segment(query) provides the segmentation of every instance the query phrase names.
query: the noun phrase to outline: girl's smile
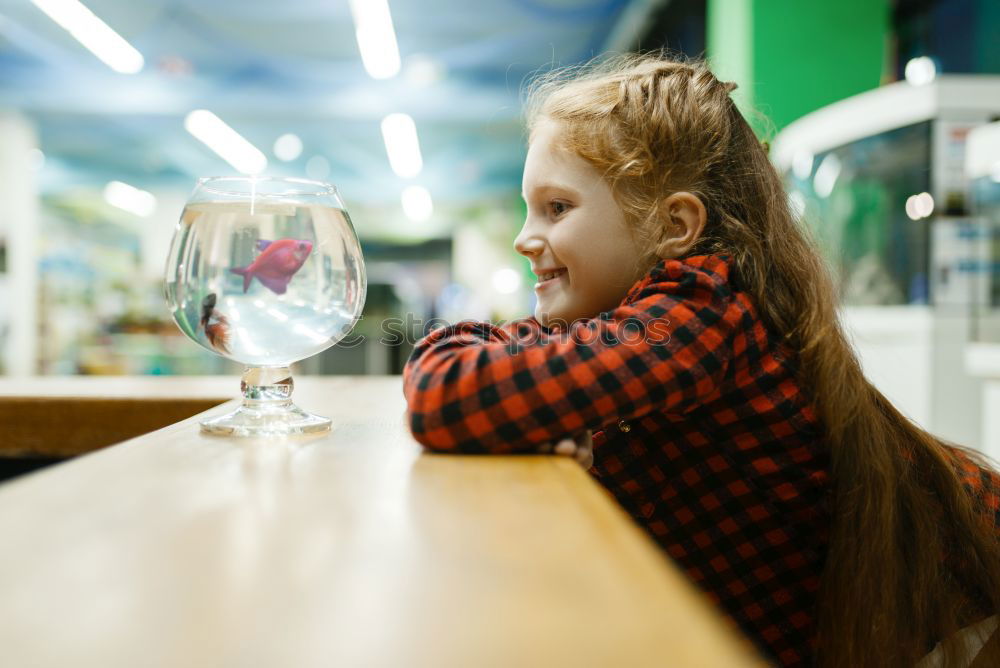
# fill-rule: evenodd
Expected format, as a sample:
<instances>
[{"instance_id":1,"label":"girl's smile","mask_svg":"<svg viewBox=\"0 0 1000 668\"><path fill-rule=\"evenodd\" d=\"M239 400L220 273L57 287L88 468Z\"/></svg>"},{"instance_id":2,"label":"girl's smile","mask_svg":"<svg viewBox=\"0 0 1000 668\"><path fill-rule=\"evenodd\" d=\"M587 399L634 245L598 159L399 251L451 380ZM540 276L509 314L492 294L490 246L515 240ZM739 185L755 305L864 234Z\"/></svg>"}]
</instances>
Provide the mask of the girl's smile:
<instances>
[{"instance_id":1,"label":"girl's smile","mask_svg":"<svg viewBox=\"0 0 1000 668\"><path fill-rule=\"evenodd\" d=\"M560 278L566 274L566 268L560 268L555 270L534 270L539 279L533 288L537 291L546 287L550 287Z\"/></svg>"}]
</instances>

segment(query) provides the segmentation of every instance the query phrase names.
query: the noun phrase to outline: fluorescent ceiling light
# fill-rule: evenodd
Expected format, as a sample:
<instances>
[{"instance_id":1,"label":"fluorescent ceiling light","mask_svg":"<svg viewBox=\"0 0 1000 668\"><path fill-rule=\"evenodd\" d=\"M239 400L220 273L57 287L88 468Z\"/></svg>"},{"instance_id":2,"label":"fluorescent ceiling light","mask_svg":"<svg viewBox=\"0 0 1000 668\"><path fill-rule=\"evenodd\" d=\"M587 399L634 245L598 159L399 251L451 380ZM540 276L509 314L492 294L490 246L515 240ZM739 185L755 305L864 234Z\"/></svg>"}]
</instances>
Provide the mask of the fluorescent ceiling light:
<instances>
[{"instance_id":1,"label":"fluorescent ceiling light","mask_svg":"<svg viewBox=\"0 0 1000 668\"><path fill-rule=\"evenodd\" d=\"M147 217L155 211L157 202L155 196L148 192L119 181L112 181L106 184L103 193L105 201L109 204L118 208L142 217Z\"/></svg>"},{"instance_id":2,"label":"fluorescent ceiling light","mask_svg":"<svg viewBox=\"0 0 1000 668\"><path fill-rule=\"evenodd\" d=\"M213 113L207 110L196 110L189 113L185 120L185 127L189 133L201 141L237 170L245 174L258 174L268 166L266 156L258 149Z\"/></svg>"},{"instance_id":3,"label":"fluorescent ceiling light","mask_svg":"<svg viewBox=\"0 0 1000 668\"><path fill-rule=\"evenodd\" d=\"M273 149L275 156L280 160L287 162L295 160L301 155L303 148L303 144L300 138L294 134L289 133L281 136L276 140Z\"/></svg>"},{"instance_id":4,"label":"fluorescent ceiling light","mask_svg":"<svg viewBox=\"0 0 1000 668\"><path fill-rule=\"evenodd\" d=\"M381 129L391 167L396 174L404 178L411 178L416 176L422 171L422 159L415 124L412 118L408 115L400 113L394 113L385 117L381 123Z\"/></svg>"},{"instance_id":5,"label":"fluorescent ceiling light","mask_svg":"<svg viewBox=\"0 0 1000 668\"><path fill-rule=\"evenodd\" d=\"M429 219L433 213L433 204L431 196L428 190L422 186L409 186L403 190L401 199L404 212L409 219L415 222L423 222Z\"/></svg>"},{"instance_id":6,"label":"fluorescent ceiling light","mask_svg":"<svg viewBox=\"0 0 1000 668\"><path fill-rule=\"evenodd\" d=\"M400 71L400 56L387 0L350 0L350 7L355 24L357 41L363 64L369 75L376 79L392 78Z\"/></svg>"},{"instance_id":7,"label":"fluorescent ceiling light","mask_svg":"<svg viewBox=\"0 0 1000 668\"><path fill-rule=\"evenodd\" d=\"M142 54L106 24L91 11L77 0L31 0L37 7L68 32L97 57L114 70L121 73L133 74L142 70L145 62Z\"/></svg>"}]
</instances>

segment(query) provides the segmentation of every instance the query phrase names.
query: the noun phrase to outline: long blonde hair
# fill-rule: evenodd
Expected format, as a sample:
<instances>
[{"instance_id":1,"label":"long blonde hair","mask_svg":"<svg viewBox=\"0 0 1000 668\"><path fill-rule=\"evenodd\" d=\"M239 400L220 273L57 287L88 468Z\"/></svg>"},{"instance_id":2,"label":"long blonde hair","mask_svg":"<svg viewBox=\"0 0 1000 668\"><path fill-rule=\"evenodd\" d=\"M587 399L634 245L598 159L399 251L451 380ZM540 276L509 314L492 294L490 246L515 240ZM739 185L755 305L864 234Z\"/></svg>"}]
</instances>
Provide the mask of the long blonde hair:
<instances>
[{"instance_id":1,"label":"long blonde hair","mask_svg":"<svg viewBox=\"0 0 1000 668\"><path fill-rule=\"evenodd\" d=\"M654 53L622 56L544 75L531 83L526 109L529 130L544 118L559 122L561 144L604 174L634 233L654 248L661 231L658 203L673 192L688 191L701 197L709 219L693 253L727 254L735 287L750 295L767 327L798 354L801 379L824 427L824 445L829 451L834 492L831 536L817 604L817 665L829 667L912 666L938 641L943 641L947 667L965 665L958 639L946 640L961 627L997 612L1000 592L1000 543L995 529L962 484L956 470L961 455L983 465L974 453L949 446L913 424L867 381L839 323L834 285L814 244L791 211L779 174L730 95L736 84L720 82L704 62L675 59ZM641 258L651 268L655 257Z\"/></svg>"}]
</instances>

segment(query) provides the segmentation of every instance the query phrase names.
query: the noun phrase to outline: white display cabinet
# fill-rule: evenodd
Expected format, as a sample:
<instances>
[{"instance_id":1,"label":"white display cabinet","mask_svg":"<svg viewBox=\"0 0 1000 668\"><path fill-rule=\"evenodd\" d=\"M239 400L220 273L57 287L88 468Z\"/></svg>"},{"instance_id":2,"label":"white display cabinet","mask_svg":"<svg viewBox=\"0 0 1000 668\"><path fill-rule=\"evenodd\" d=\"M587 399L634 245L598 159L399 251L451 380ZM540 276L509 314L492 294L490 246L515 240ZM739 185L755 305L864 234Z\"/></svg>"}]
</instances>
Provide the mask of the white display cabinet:
<instances>
[{"instance_id":1,"label":"white display cabinet","mask_svg":"<svg viewBox=\"0 0 1000 668\"><path fill-rule=\"evenodd\" d=\"M842 317L869 378L897 407L922 426L944 438L974 447L982 447L981 378L966 371L965 352L976 325L976 304L984 278L974 260L985 252L980 224L971 216L972 188L966 173L966 143L970 132L1000 117L1000 75L942 75L923 87L900 81L835 103L806 116L785 128L773 141L772 158L785 177L792 203L814 234L837 277L843 303Z\"/></svg>"},{"instance_id":2,"label":"white display cabinet","mask_svg":"<svg viewBox=\"0 0 1000 668\"><path fill-rule=\"evenodd\" d=\"M974 306L972 341L967 348L965 369L982 380L982 392L980 401L982 444L983 450L996 459L1000 459L1000 121L977 128L969 134L966 167L970 185L973 218L976 230L974 258L968 263L968 273L975 277L968 285L970 300Z\"/></svg>"}]
</instances>

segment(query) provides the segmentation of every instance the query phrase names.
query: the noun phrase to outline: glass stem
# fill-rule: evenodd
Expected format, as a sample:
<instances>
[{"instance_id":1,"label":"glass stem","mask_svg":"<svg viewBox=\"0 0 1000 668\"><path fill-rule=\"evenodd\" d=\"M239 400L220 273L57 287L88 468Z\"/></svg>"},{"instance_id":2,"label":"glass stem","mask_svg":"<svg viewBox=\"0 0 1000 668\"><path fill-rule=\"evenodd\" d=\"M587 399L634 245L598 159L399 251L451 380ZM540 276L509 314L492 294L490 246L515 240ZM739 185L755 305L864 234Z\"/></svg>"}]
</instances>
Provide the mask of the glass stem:
<instances>
[{"instance_id":1,"label":"glass stem","mask_svg":"<svg viewBox=\"0 0 1000 668\"><path fill-rule=\"evenodd\" d=\"M266 411L270 409L283 409L291 405L291 396L294 385L289 366L280 366L272 367L262 366L260 367L247 367L242 375L241 388L244 399L243 403L244 407L259 411Z\"/></svg>"}]
</instances>

